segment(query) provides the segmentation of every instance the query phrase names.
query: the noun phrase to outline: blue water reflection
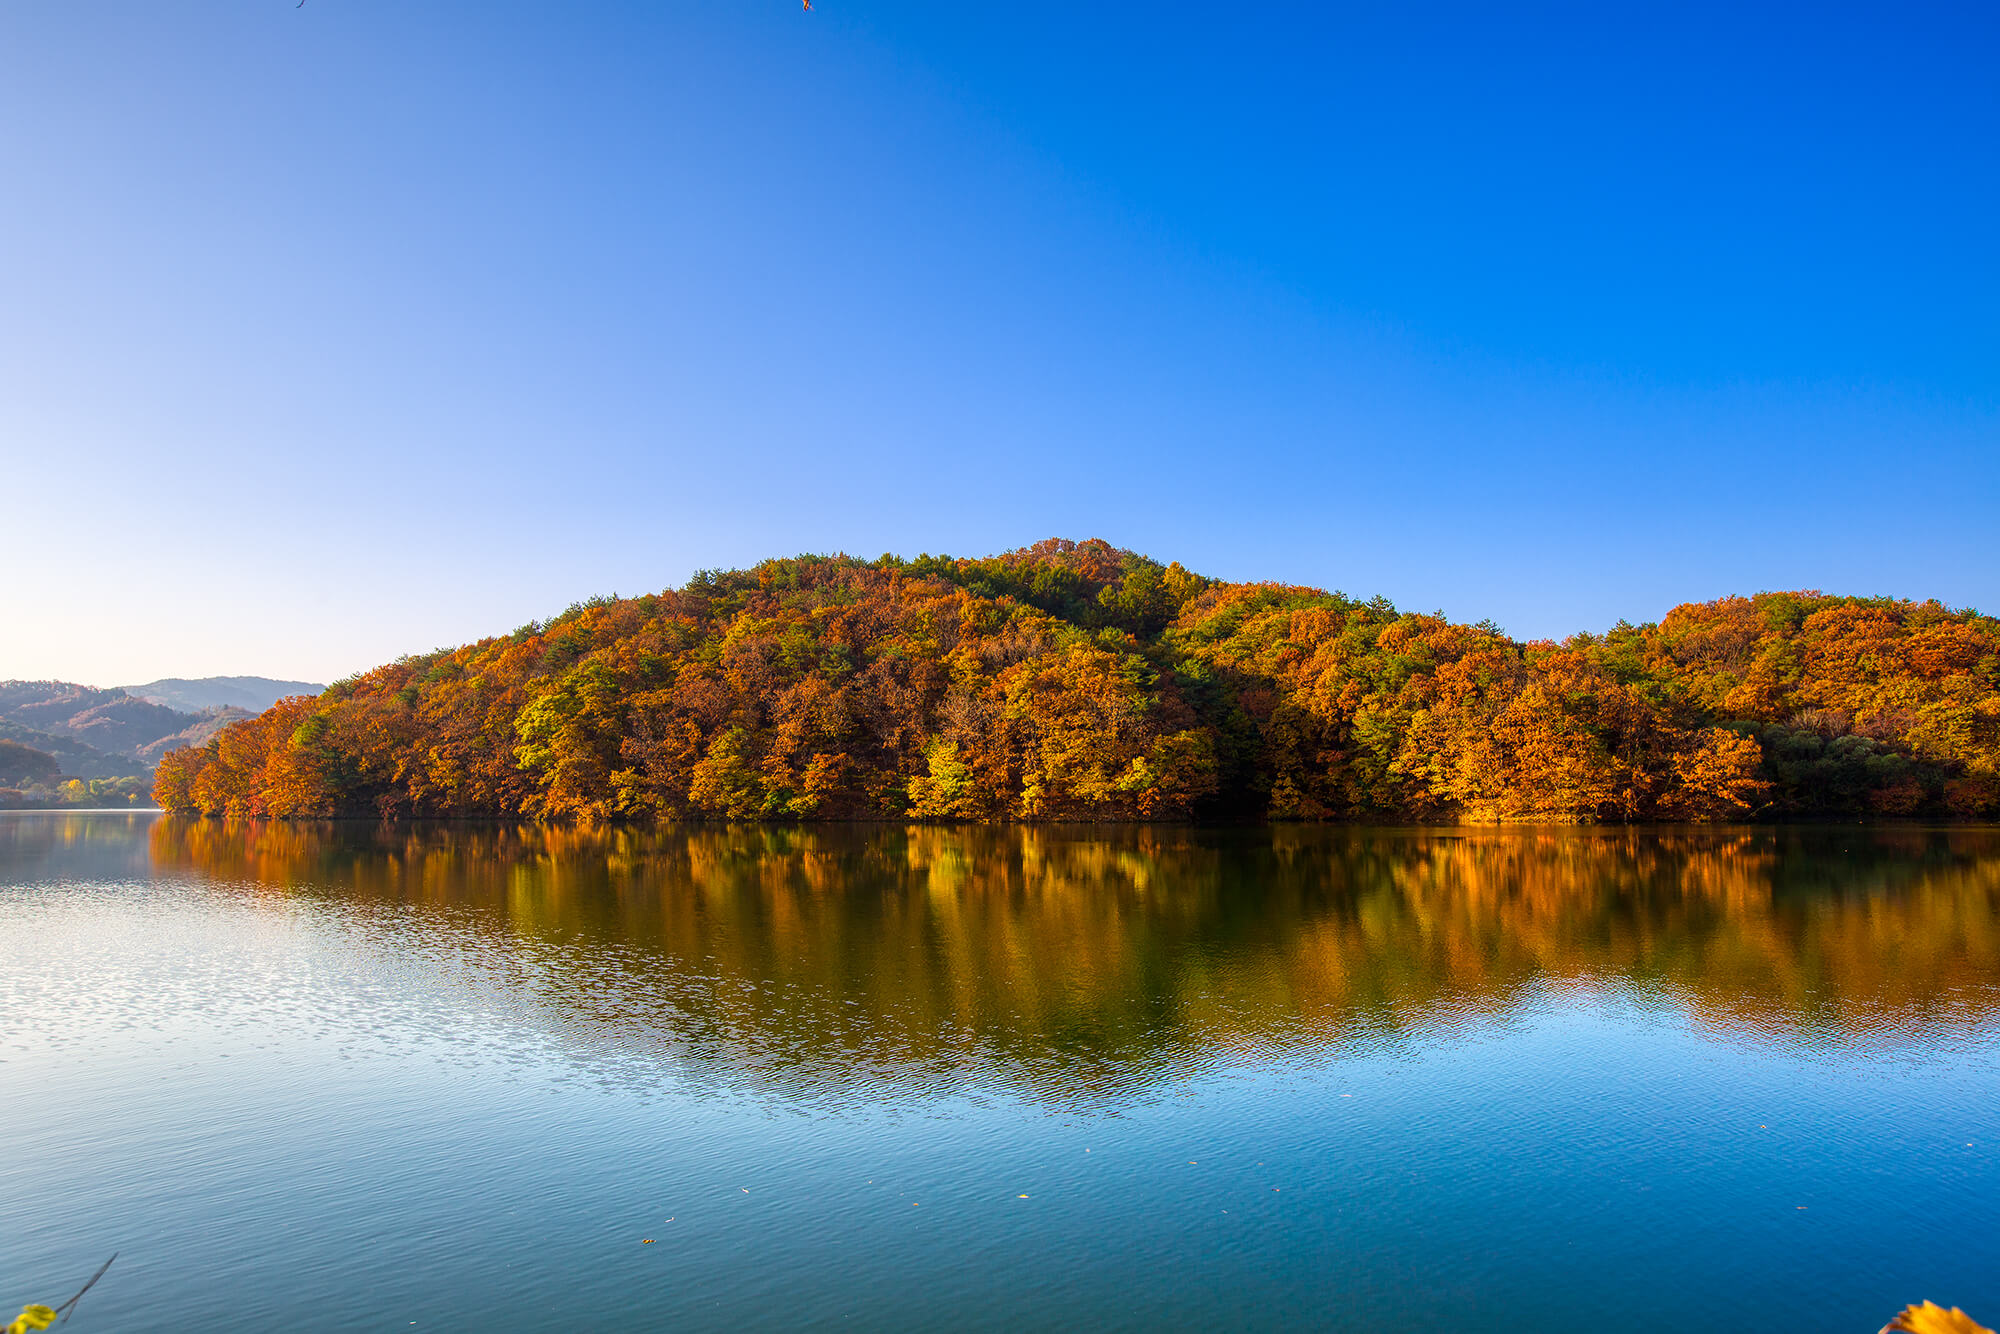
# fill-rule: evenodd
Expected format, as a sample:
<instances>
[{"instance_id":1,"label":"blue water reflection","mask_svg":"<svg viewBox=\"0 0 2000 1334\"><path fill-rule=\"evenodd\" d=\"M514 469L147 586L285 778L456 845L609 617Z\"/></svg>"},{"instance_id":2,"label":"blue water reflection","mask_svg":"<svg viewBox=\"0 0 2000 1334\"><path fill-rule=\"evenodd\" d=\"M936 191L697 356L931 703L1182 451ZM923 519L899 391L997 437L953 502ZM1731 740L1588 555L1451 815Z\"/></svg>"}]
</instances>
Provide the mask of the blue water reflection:
<instances>
[{"instance_id":1,"label":"blue water reflection","mask_svg":"<svg viewBox=\"0 0 2000 1334\"><path fill-rule=\"evenodd\" d=\"M1868 1330L1920 1296L2000 1312L2000 836L1989 830L671 829L234 825L129 816L0 816L0 1298L44 1299L122 1253L79 1317L90 1328L454 1328L1268 1328L1355 1323L1513 1330L1748 1328L1775 1302L1781 1329Z\"/></svg>"}]
</instances>

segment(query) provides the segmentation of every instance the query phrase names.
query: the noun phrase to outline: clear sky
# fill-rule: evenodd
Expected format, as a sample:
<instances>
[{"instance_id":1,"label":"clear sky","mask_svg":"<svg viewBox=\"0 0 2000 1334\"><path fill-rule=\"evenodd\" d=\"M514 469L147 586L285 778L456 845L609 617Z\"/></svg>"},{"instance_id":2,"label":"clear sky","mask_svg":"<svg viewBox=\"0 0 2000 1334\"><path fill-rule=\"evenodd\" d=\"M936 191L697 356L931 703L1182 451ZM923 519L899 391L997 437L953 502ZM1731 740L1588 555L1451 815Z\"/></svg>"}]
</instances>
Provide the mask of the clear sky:
<instances>
[{"instance_id":1,"label":"clear sky","mask_svg":"<svg viewBox=\"0 0 2000 1334\"><path fill-rule=\"evenodd\" d=\"M330 679L400 655L505 631L587 595L677 586L695 569L810 551L987 554L1053 535L1104 538L1214 575L1320 584L1540 637L1657 618L1677 602L1776 587L1928 597L2000 611L2000 17L1994 5L1633 6L1218 5L749 0L629 4L8 0L0 18L0 675L110 683L219 673Z\"/></svg>"}]
</instances>

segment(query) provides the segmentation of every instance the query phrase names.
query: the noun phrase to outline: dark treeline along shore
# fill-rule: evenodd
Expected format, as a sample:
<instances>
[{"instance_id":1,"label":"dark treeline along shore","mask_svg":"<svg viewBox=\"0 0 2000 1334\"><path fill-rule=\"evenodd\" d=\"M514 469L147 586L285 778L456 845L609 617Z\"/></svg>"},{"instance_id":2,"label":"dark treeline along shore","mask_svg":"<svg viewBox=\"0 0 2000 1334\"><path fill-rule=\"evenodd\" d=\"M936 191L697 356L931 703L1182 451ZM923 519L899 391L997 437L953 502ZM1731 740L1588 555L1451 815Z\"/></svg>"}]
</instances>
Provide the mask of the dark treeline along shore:
<instances>
[{"instance_id":1,"label":"dark treeline along shore","mask_svg":"<svg viewBox=\"0 0 2000 1334\"><path fill-rule=\"evenodd\" d=\"M990 559L802 557L698 576L678 592L580 603L554 619L458 649L403 659L232 725L204 744L165 755L154 796L168 810L244 816L456 816L584 819L1299 820L1632 821L1839 815L1992 816L2000 812L2000 620L1930 602L1773 592L1676 607L1659 622L1542 643L1305 587L1218 582L1102 543L1050 541Z\"/></svg>"}]
</instances>

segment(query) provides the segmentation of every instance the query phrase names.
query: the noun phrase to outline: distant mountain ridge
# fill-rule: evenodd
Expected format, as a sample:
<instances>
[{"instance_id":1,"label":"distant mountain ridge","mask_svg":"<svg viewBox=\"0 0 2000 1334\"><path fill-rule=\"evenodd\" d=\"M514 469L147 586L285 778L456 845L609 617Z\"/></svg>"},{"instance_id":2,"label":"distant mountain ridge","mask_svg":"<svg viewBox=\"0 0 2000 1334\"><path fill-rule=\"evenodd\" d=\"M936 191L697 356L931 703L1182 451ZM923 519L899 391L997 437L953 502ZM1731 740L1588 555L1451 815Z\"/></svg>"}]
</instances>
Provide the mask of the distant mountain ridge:
<instances>
[{"instance_id":1,"label":"distant mountain ridge","mask_svg":"<svg viewBox=\"0 0 2000 1334\"><path fill-rule=\"evenodd\" d=\"M0 739L26 746L54 759L61 776L84 778L144 777L148 766L132 758L106 754L85 743L64 735L54 734L0 720Z\"/></svg>"},{"instance_id":2,"label":"distant mountain ridge","mask_svg":"<svg viewBox=\"0 0 2000 1334\"><path fill-rule=\"evenodd\" d=\"M326 688L323 684L248 676L225 676L197 679L167 678L143 684L119 687L124 693L138 699L191 714L217 708L237 708L253 714L267 709L279 699L299 695L320 695Z\"/></svg>"},{"instance_id":3,"label":"distant mountain ridge","mask_svg":"<svg viewBox=\"0 0 2000 1334\"><path fill-rule=\"evenodd\" d=\"M229 723L259 713L280 698L296 694L318 694L323 688L312 683L280 681L257 677L226 677L193 680L169 679L129 688L102 688L62 681L0 680L0 739L43 753L58 765L60 777L81 779L147 777L164 752L185 745L198 747Z\"/></svg>"}]
</instances>

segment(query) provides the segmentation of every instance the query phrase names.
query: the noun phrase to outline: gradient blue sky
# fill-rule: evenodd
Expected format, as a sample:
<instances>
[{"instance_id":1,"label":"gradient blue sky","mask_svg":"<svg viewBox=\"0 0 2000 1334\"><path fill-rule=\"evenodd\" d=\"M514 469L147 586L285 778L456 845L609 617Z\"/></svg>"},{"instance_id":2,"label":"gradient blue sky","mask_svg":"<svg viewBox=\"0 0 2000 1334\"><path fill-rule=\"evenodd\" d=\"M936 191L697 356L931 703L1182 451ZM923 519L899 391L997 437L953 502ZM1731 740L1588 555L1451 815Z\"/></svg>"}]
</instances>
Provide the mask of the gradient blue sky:
<instances>
[{"instance_id":1,"label":"gradient blue sky","mask_svg":"<svg viewBox=\"0 0 2000 1334\"><path fill-rule=\"evenodd\" d=\"M1310 582L1544 637L1657 617L1678 601L1790 586L2000 605L2000 18L1994 5L1545 7L953 4L844 0L580 5L11 0L0 16L0 675L120 682L230 672L326 680L399 655L504 631L589 594L678 585L694 569L805 551L987 554L1051 535L1098 536L1219 576Z\"/></svg>"}]
</instances>

